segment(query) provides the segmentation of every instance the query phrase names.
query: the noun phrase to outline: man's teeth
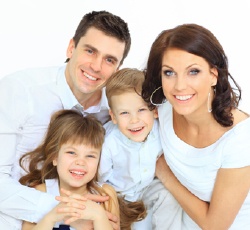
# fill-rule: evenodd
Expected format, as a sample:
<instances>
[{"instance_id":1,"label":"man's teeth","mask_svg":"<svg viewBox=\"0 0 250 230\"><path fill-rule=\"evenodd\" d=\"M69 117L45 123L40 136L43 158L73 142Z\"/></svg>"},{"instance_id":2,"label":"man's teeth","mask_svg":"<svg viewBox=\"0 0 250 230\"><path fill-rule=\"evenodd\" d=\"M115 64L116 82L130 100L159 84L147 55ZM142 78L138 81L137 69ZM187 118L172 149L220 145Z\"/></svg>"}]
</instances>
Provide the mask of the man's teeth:
<instances>
[{"instance_id":1,"label":"man's teeth","mask_svg":"<svg viewBox=\"0 0 250 230\"><path fill-rule=\"evenodd\" d=\"M72 173L79 175L84 175L85 173L84 172L74 171L69 171Z\"/></svg>"},{"instance_id":2,"label":"man's teeth","mask_svg":"<svg viewBox=\"0 0 250 230\"><path fill-rule=\"evenodd\" d=\"M89 79L95 81L98 79L96 78L94 78L94 77L90 75L85 72L83 73L84 75L85 76Z\"/></svg>"},{"instance_id":3,"label":"man's teeth","mask_svg":"<svg viewBox=\"0 0 250 230\"><path fill-rule=\"evenodd\" d=\"M192 96L193 95L186 95L184 96L176 96L177 99L183 101L190 99Z\"/></svg>"}]
</instances>

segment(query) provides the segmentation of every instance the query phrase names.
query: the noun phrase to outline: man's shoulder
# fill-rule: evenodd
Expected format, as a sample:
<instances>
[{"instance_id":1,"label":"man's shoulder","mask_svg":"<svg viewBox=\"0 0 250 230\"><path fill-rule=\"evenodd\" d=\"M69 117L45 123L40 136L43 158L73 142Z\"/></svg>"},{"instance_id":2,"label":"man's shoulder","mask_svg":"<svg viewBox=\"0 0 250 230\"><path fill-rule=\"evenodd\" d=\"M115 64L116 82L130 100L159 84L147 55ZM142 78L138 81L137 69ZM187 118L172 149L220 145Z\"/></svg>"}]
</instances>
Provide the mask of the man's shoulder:
<instances>
[{"instance_id":1,"label":"man's shoulder","mask_svg":"<svg viewBox=\"0 0 250 230\"><path fill-rule=\"evenodd\" d=\"M2 82L18 82L18 84L22 83L23 82L28 85L33 83L36 82L41 82L51 80L56 77L58 73L62 67L60 66L52 66L50 67L45 67L33 68L29 68L17 71L7 75L2 78Z\"/></svg>"}]
</instances>

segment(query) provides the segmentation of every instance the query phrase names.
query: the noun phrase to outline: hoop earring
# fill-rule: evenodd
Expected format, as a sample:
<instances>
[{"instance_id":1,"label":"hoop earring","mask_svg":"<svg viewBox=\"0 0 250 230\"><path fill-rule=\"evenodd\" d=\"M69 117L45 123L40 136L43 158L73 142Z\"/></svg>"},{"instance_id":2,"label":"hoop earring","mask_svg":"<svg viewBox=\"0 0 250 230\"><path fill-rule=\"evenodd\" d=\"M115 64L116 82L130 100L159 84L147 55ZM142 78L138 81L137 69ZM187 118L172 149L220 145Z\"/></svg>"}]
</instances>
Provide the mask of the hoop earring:
<instances>
[{"instance_id":1,"label":"hoop earring","mask_svg":"<svg viewBox=\"0 0 250 230\"><path fill-rule=\"evenodd\" d=\"M156 92L157 91L161 88L163 87L161 86L157 88L153 91L153 92L150 97L150 103L156 106L159 106L166 102L166 99L164 99L162 103L158 104L154 103L153 102L152 100L153 96Z\"/></svg>"},{"instance_id":2,"label":"hoop earring","mask_svg":"<svg viewBox=\"0 0 250 230\"><path fill-rule=\"evenodd\" d=\"M210 101L210 91L208 94L207 107L208 112L211 113L212 111L212 107L210 108L209 109L210 105L209 107Z\"/></svg>"},{"instance_id":3,"label":"hoop earring","mask_svg":"<svg viewBox=\"0 0 250 230\"><path fill-rule=\"evenodd\" d=\"M208 94L207 107L208 112L211 113L212 112L212 103L210 103L210 95L211 97L210 91ZM216 89L214 86L213 89L214 95L216 95ZM210 106L211 108L209 108Z\"/></svg>"}]
</instances>

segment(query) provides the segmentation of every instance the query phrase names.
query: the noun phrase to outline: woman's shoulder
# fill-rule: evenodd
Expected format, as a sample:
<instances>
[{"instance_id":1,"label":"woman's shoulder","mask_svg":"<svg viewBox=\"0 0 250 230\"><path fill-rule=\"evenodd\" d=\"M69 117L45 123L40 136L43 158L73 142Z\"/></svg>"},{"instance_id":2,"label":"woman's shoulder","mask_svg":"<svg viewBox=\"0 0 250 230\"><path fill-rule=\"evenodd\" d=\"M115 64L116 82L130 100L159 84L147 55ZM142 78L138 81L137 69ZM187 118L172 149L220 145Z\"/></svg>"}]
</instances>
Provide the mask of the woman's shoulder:
<instances>
[{"instance_id":1,"label":"woman's shoulder","mask_svg":"<svg viewBox=\"0 0 250 230\"><path fill-rule=\"evenodd\" d=\"M249 114L247 114L247 113L243 111L238 109L234 109L232 112L234 119L234 126L235 126L241 122L249 118Z\"/></svg>"}]
</instances>

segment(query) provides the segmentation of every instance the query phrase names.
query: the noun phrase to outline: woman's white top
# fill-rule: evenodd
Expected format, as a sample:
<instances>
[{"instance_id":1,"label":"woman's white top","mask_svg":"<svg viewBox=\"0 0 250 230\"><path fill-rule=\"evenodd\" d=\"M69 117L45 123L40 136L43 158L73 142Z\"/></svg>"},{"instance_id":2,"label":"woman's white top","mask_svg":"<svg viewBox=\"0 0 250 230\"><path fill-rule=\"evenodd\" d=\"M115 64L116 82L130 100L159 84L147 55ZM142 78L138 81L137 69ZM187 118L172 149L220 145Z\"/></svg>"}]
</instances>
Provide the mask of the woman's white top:
<instances>
[{"instance_id":1,"label":"woman's white top","mask_svg":"<svg viewBox=\"0 0 250 230\"><path fill-rule=\"evenodd\" d=\"M165 158L170 168L181 183L191 192L202 200L210 202L217 173L220 168L240 168L250 165L250 117L236 125L210 146L203 148L196 148L182 141L175 133L173 127L173 113L171 104L167 102L158 108L159 116L161 141ZM250 229L250 191L230 229L238 229L236 230ZM186 229L194 229L194 222L184 213L183 223Z\"/></svg>"}]
</instances>

